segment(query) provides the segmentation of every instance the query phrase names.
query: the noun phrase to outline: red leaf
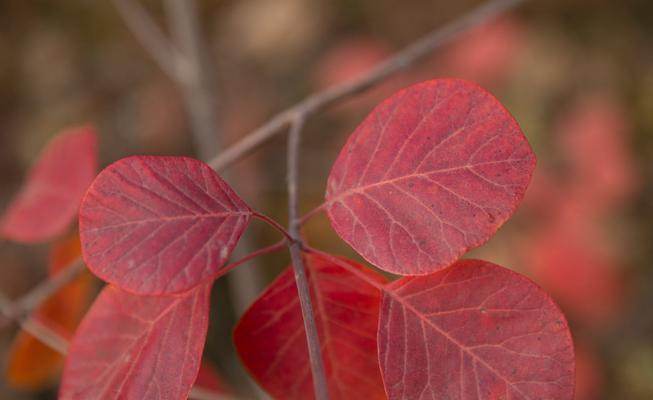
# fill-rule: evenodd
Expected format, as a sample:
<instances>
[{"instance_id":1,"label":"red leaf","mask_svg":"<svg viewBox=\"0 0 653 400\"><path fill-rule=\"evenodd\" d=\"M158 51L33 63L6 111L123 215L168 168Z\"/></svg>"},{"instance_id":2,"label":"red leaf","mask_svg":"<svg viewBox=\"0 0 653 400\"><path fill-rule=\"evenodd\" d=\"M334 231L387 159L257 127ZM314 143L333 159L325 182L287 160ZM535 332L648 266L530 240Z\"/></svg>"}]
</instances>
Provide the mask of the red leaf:
<instances>
[{"instance_id":1,"label":"red leaf","mask_svg":"<svg viewBox=\"0 0 653 400\"><path fill-rule=\"evenodd\" d=\"M103 170L94 181L83 200L80 212L80 232L84 258L90 269L103 279L125 290L142 294L166 294L182 292L194 287L219 274L220 268L228 258L249 221L252 211L209 166L198 160L179 157L139 157L122 159Z\"/></svg>"},{"instance_id":2,"label":"red leaf","mask_svg":"<svg viewBox=\"0 0 653 400\"><path fill-rule=\"evenodd\" d=\"M468 250L485 242L513 212L523 196L535 165L535 156L514 119L493 96L474 84L460 80L446 79L425 82L401 91L380 104L351 135L335 163L329 177L326 197L328 215L337 234L370 262L385 270L402 275L418 275L430 273L449 265Z\"/></svg>"},{"instance_id":3,"label":"red leaf","mask_svg":"<svg viewBox=\"0 0 653 400\"><path fill-rule=\"evenodd\" d=\"M28 243L47 241L63 233L76 215L82 196L93 179L97 169L96 137L92 128L87 126L62 132L52 139L38 157L20 191L14 199L0 221L0 235L17 242Z\"/></svg>"},{"instance_id":4,"label":"red leaf","mask_svg":"<svg viewBox=\"0 0 653 400\"><path fill-rule=\"evenodd\" d=\"M376 336L380 295L379 291L344 269L319 256L307 254L306 259L316 315L316 321L321 342L330 394L332 399L385 399L378 364ZM275 398L286 399L313 399L314 395L307 348L300 306L292 270L288 269L274 281L248 310L239 322L234 333L234 341L244 364L265 389ZM379 275L350 261L345 261L381 283L385 280Z\"/></svg>"},{"instance_id":5,"label":"red leaf","mask_svg":"<svg viewBox=\"0 0 653 400\"><path fill-rule=\"evenodd\" d=\"M204 285L179 296L161 296L151 297L134 295L111 286L104 289L81 324L69 349L60 394L60 399L181 399L186 399L198 373L208 325L210 285Z\"/></svg>"},{"instance_id":6,"label":"red leaf","mask_svg":"<svg viewBox=\"0 0 653 400\"><path fill-rule=\"evenodd\" d=\"M526 278L511 271L487 262L474 260L463 260L444 270L428 276L404 278L392 283L382 301L379 329L379 355L384 383L390 399L565 399L572 399L574 390L574 358L572 342L565 318L547 294Z\"/></svg>"}]
</instances>

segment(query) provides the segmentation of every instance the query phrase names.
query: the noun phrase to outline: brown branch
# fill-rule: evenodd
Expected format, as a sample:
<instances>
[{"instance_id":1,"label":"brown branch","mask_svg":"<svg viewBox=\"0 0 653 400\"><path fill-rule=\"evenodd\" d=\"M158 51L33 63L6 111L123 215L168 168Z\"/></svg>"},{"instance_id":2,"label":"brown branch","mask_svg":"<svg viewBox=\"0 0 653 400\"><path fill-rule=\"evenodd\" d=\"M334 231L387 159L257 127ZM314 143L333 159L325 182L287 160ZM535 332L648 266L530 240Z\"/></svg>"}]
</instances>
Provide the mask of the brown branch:
<instances>
[{"instance_id":1,"label":"brown branch","mask_svg":"<svg viewBox=\"0 0 653 400\"><path fill-rule=\"evenodd\" d=\"M288 230L292 240L289 244L289 247L302 314L307 341L316 400L328 400L329 398L326 376L315 318L312 306L309 283L303 257L303 246L300 234L300 223L298 203L298 192L299 150L301 138L301 133L305 120L300 114L293 122L288 140L287 161L288 215Z\"/></svg>"},{"instance_id":2,"label":"brown branch","mask_svg":"<svg viewBox=\"0 0 653 400\"><path fill-rule=\"evenodd\" d=\"M493 0L487 2L461 17L440 28L433 31L402 50L386 61L379 65L367 74L353 81L314 94L276 115L266 123L240 140L212 159L209 163L211 167L217 171L222 170L249 153L276 135L282 133L282 129L290 125L299 114L306 117L343 99L367 90L391 75L408 67L434 50L450 42L460 34L478 25L495 17L525 1L526 0Z\"/></svg>"}]
</instances>

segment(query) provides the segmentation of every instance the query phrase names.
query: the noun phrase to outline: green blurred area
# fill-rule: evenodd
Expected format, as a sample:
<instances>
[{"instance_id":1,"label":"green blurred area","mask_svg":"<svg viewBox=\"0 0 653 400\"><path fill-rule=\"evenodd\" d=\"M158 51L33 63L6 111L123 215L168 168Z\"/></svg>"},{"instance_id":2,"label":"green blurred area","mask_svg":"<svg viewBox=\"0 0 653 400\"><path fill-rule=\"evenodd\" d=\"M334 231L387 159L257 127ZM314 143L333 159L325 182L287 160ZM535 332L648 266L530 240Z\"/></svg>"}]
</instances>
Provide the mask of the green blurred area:
<instances>
[{"instance_id":1,"label":"green blurred area","mask_svg":"<svg viewBox=\"0 0 653 400\"><path fill-rule=\"evenodd\" d=\"M321 203L330 166L347 136L377 102L401 87L426 79L451 75L476 80L494 93L516 117L539 157L538 174L522 209L489 243L471 254L529 274L555 296L570 320L579 354L578 399L653 399L653 187L653 3L647 1L557 0L530 2L477 33L470 33L366 94L339 104L311 119L304 133L301 176L301 208L305 213ZM110 2L5 0L0 5L0 205L4 209L46 141L63 128L90 122L98 127L102 166L131 154L195 155L190 127L179 91L133 37ZM206 39L220 118L220 143L230 144L266 121L269 117L311 93L355 76L430 30L468 11L479 2L360 0L315 1L301 0L243 0L214 2L201 1L202 32ZM281 221L286 220L285 143L281 135L229 169L229 179L249 204ZM226 278L216 282L206 357L217 364L233 388L244 384L230 337L238 302ZM46 246L21 246L0 242L0 289L15 299L45 277ZM359 257L333 234L326 217L318 216L305 228L311 245L354 258ZM263 258L251 267L267 282L289 262L283 253ZM277 241L277 234L261 224L253 224L247 235L254 248ZM586 212L603 198L581 197L574 190L602 182L607 205L590 215ZM54 390L32 393L14 391L0 379L0 399L54 398ZM580 240L573 259L565 249L547 254L543 242L557 247L556 236ZM5 327L0 329L0 355L4 359L16 329ZM162 27L167 23L160 1L143 1ZM579 209L562 210L574 198ZM574 230L576 218L587 231ZM572 269L583 263L583 276ZM576 134L585 129L597 136ZM577 282L578 289L564 280Z\"/></svg>"}]
</instances>

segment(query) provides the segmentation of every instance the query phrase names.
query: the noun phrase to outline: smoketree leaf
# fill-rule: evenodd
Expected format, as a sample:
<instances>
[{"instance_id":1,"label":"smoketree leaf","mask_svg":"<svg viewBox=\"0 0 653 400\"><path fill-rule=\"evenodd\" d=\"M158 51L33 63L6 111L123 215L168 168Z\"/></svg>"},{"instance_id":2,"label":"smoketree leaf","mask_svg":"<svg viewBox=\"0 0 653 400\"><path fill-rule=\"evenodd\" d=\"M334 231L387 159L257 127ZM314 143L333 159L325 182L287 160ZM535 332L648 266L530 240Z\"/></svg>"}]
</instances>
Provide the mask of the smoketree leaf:
<instances>
[{"instance_id":1,"label":"smoketree leaf","mask_svg":"<svg viewBox=\"0 0 653 400\"><path fill-rule=\"evenodd\" d=\"M382 300L378 337L380 362L385 387L390 399L572 399L574 391L574 354L569 329L563 315L547 294L525 277L506 269L484 261L463 260L442 271L426 276L403 278L390 284Z\"/></svg>"},{"instance_id":2,"label":"smoketree leaf","mask_svg":"<svg viewBox=\"0 0 653 400\"><path fill-rule=\"evenodd\" d=\"M69 348L59 398L63 400L76 399L93 400L98 399L158 399L163 400L186 399L198 373L208 325L210 285L203 285L181 295L171 296L141 296L129 293L113 286L106 286L82 322Z\"/></svg>"},{"instance_id":3,"label":"smoketree leaf","mask_svg":"<svg viewBox=\"0 0 653 400\"><path fill-rule=\"evenodd\" d=\"M386 271L402 275L424 275L448 266L468 250L487 241L513 212L523 196L535 165L535 156L515 120L493 96L474 84L461 80L444 79L424 82L402 90L376 107L350 137L338 157L328 178L326 210L332 225L339 236L371 263Z\"/></svg>"},{"instance_id":4,"label":"smoketree leaf","mask_svg":"<svg viewBox=\"0 0 653 400\"><path fill-rule=\"evenodd\" d=\"M220 274L220 267L225 263L250 220L252 211L217 174L201 161L182 157L165 157L135 156L119 160L102 171L92 184L83 200L80 212L80 234L84 259L92 271L101 278L125 290L148 295L179 293L199 285Z\"/></svg>"},{"instance_id":5,"label":"smoketree leaf","mask_svg":"<svg viewBox=\"0 0 653 400\"><path fill-rule=\"evenodd\" d=\"M81 198L97 172L96 135L91 127L82 127L62 132L54 137L47 145L36 160L23 185L0 220L0 236L20 243L36 243L50 240L63 233L76 216Z\"/></svg>"},{"instance_id":6,"label":"smoketree leaf","mask_svg":"<svg viewBox=\"0 0 653 400\"><path fill-rule=\"evenodd\" d=\"M318 255L306 255L306 259L318 332L322 346L330 397L334 399L380 399L385 398L378 365L376 334L380 296L380 292L352 273ZM234 333L234 340L242 361L256 379L273 397L281 399L314 399L312 379L301 311L292 269L290 267L276 279L246 312L239 322ZM350 261L343 260L375 280L384 283L384 277Z\"/></svg>"}]
</instances>

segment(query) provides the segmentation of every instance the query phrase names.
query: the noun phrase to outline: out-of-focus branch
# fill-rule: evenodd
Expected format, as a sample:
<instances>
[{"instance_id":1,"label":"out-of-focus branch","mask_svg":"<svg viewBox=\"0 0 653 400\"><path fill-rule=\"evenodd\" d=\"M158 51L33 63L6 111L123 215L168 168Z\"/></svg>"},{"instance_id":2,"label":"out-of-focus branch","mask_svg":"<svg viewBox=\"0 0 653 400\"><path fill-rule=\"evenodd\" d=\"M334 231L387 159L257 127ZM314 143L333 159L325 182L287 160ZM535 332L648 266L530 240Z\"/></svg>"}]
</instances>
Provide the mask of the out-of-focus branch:
<instances>
[{"instance_id":1,"label":"out-of-focus branch","mask_svg":"<svg viewBox=\"0 0 653 400\"><path fill-rule=\"evenodd\" d=\"M16 303L12 302L4 293L0 292L0 311L7 319L17 321L22 328L40 341L61 354L66 354L67 348L67 341L58 334L36 319L23 316L17 311Z\"/></svg>"},{"instance_id":2,"label":"out-of-focus branch","mask_svg":"<svg viewBox=\"0 0 653 400\"><path fill-rule=\"evenodd\" d=\"M365 75L348 83L343 84L312 95L300 102L276 115L266 123L214 157L209 163L216 171L220 171L246 155L276 135L282 133L282 129L290 125L297 115L309 116L322 109L343 99L362 92L372 87L391 75L412 65L417 61L443 45L448 43L460 34L485 22L518 5L527 0L491 0L476 8L467 14L433 31L397 53L389 59L382 63Z\"/></svg>"},{"instance_id":3,"label":"out-of-focus branch","mask_svg":"<svg viewBox=\"0 0 653 400\"><path fill-rule=\"evenodd\" d=\"M220 139L222 135L220 127L216 97L212 82L208 73L208 53L199 28L197 5L195 0L166 0L165 3L167 16L175 47L181 52L182 57L177 60L178 82L182 92L191 124L192 132L198 154L202 159L207 160L220 150Z\"/></svg>"},{"instance_id":4,"label":"out-of-focus branch","mask_svg":"<svg viewBox=\"0 0 653 400\"><path fill-rule=\"evenodd\" d=\"M177 50L170 44L165 35L143 6L135 0L112 0L116 8L128 27L142 47L146 50L161 69L172 79L176 81L180 78L178 67L181 57Z\"/></svg>"},{"instance_id":5,"label":"out-of-focus branch","mask_svg":"<svg viewBox=\"0 0 653 400\"><path fill-rule=\"evenodd\" d=\"M207 71L207 52L199 30L196 0L165 0L166 13L172 35L171 41L167 37L144 7L136 0L113 0L115 7L136 39L160 67L178 86L182 93L188 114L194 141L200 158L208 159L219 151L221 133L219 128L215 95Z\"/></svg>"},{"instance_id":6,"label":"out-of-focus branch","mask_svg":"<svg viewBox=\"0 0 653 400\"><path fill-rule=\"evenodd\" d=\"M41 305L45 301L80 274L85 269L85 265L80 257L72 262L60 272L53 277L44 280L16 301L11 300L0 292L0 313L8 320L20 320L25 318Z\"/></svg>"},{"instance_id":7,"label":"out-of-focus branch","mask_svg":"<svg viewBox=\"0 0 653 400\"><path fill-rule=\"evenodd\" d=\"M50 297L65 285L73 280L85 270L85 265L80 256L61 271L51 278L43 281L18 300L15 304L18 313L28 314L37 308Z\"/></svg>"}]
</instances>

